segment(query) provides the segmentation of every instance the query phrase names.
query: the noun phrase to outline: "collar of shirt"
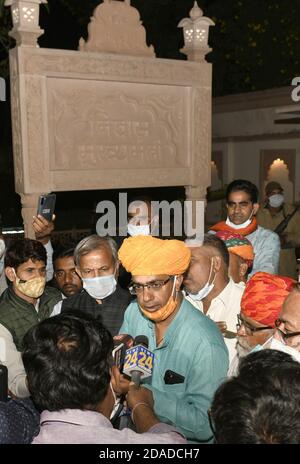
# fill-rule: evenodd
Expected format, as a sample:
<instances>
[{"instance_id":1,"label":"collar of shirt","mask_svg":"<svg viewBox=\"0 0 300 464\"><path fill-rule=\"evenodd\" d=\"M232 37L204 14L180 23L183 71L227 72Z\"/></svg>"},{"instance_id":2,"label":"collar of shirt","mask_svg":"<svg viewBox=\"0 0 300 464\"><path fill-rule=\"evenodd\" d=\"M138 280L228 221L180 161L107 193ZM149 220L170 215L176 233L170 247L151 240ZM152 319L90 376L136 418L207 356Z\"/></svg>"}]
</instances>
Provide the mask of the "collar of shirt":
<instances>
[{"instance_id":1,"label":"collar of shirt","mask_svg":"<svg viewBox=\"0 0 300 464\"><path fill-rule=\"evenodd\" d=\"M165 333L163 338L163 342L157 349L165 348L169 343L177 329L182 323L185 320L186 314L185 298L183 298L179 309L176 315L168 327ZM155 323L149 320L148 319L148 324L149 328L151 328L154 340L156 339L155 330Z\"/></svg>"},{"instance_id":2,"label":"collar of shirt","mask_svg":"<svg viewBox=\"0 0 300 464\"><path fill-rule=\"evenodd\" d=\"M212 299L209 309L207 313L208 314L215 304L218 304L219 300L225 307L228 302L229 302L231 297L231 293L235 290L236 286L238 286L242 289L243 287L239 285L241 284L236 284L230 276L229 281L229 282L224 288L219 295ZM202 301L197 301L195 306L199 306L198 307L203 313L203 305Z\"/></svg>"},{"instance_id":3,"label":"collar of shirt","mask_svg":"<svg viewBox=\"0 0 300 464\"><path fill-rule=\"evenodd\" d=\"M48 422L61 422L84 426L90 426L112 428L112 425L109 420L105 416L100 413L95 411L74 409L63 409L65 410L55 411L52 412L47 410L43 411L41 415L40 422L41 426Z\"/></svg>"},{"instance_id":4,"label":"collar of shirt","mask_svg":"<svg viewBox=\"0 0 300 464\"><path fill-rule=\"evenodd\" d=\"M34 306L37 313L38 313L39 310L40 298L38 298L35 305Z\"/></svg>"}]
</instances>

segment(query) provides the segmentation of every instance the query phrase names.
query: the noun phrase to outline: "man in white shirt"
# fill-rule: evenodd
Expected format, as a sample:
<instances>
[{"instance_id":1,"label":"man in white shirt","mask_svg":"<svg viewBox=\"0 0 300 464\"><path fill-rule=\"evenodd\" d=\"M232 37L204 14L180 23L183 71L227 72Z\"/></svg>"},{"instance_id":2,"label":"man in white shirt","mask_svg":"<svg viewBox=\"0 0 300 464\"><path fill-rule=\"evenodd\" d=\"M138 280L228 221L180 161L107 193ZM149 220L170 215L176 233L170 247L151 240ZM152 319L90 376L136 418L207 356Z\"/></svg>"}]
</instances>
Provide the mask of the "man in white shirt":
<instances>
[{"instance_id":1,"label":"man in white shirt","mask_svg":"<svg viewBox=\"0 0 300 464\"><path fill-rule=\"evenodd\" d=\"M188 294L187 298L192 304L206 315L216 322L224 336L224 340L228 348L230 362L236 354L236 330L237 316L240 312L240 304L244 288L237 284L228 276L229 254L226 246L223 241L214 235L206 233L202 244L195 242L186 243L191 247L191 262L183 282L185 290Z\"/></svg>"}]
</instances>

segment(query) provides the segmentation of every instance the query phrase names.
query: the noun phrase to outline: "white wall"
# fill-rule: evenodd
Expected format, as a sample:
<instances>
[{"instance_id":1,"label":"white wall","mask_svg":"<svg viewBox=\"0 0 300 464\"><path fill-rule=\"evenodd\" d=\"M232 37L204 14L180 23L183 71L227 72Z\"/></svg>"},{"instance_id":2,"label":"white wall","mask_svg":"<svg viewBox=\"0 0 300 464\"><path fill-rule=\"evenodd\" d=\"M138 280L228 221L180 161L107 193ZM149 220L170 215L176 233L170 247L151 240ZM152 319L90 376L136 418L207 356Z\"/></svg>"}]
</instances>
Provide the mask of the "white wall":
<instances>
[{"instance_id":1,"label":"white wall","mask_svg":"<svg viewBox=\"0 0 300 464\"><path fill-rule=\"evenodd\" d=\"M286 139L278 140L238 141L218 143L213 143L213 151L223 151L223 182L228 183L235 179L240 178L248 179L259 187L260 187L260 154L261 150L296 149L295 182L295 201L300 201L300 139L292 138L294 139L284 138Z\"/></svg>"}]
</instances>

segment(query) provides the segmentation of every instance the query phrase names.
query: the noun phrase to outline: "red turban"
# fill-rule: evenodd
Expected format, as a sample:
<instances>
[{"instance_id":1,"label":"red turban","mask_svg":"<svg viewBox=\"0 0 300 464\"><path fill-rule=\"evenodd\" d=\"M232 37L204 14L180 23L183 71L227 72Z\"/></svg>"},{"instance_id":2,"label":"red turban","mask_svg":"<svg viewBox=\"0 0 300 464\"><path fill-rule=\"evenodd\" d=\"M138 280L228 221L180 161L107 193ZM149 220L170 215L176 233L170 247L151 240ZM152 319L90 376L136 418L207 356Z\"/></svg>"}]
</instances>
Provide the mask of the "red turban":
<instances>
[{"instance_id":1,"label":"red turban","mask_svg":"<svg viewBox=\"0 0 300 464\"><path fill-rule=\"evenodd\" d=\"M292 278L262 272L258 272L248 281L241 301L241 310L242 314L264 325L275 327L275 320L278 318L283 302L292 289L293 285L295 282Z\"/></svg>"}]
</instances>

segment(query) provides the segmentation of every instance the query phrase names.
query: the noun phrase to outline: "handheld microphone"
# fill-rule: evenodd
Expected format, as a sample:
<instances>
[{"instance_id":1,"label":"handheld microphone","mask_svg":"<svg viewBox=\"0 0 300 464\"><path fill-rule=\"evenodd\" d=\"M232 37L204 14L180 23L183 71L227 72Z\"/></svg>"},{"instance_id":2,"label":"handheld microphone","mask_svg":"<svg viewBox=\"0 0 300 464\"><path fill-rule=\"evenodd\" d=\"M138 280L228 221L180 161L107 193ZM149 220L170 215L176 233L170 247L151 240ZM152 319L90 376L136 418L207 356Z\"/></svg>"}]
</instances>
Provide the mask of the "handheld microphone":
<instances>
[{"instance_id":1,"label":"handheld microphone","mask_svg":"<svg viewBox=\"0 0 300 464\"><path fill-rule=\"evenodd\" d=\"M135 338L133 347L126 350L125 361L124 365L123 372L130 377L137 387L141 386L140 385L141 379L143 379L151 376L153 371L154 358L154 354L148 348L148 337L141 335Z\"/></svg>"},{"instance_id":2,"label":"handheld microphone","mask_svg":"<svg viewBox=\"0 0 300 464\"><path fill-rule=\"evenodd\" d=\"M134 341L133 337L127 334L120 334L113 337L114 348L112 352L112 355L114 359L115 364L118 368L122 374L124 362L125 360L126 350L130 348L134 345Z\"/></svg>"}]
</instances>

